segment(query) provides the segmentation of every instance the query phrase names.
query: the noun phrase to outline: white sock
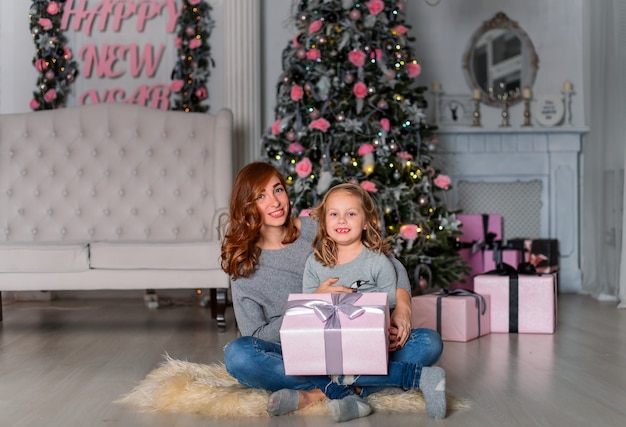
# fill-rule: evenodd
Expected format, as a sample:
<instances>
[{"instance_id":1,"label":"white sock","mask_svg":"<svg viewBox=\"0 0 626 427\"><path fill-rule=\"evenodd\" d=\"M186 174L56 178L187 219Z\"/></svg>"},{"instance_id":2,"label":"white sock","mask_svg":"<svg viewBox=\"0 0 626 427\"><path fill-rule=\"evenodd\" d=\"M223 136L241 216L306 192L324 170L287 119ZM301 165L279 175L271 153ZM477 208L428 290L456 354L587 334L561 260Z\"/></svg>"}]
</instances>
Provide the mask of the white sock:
<instances>
[{"instance_id":1,"label":"white sock","mask_svg":"<svg viewBox=\"0 0 626 427\"><path fill-rule=\"evenodd\" d=\"M328 405L329 410L335 421L340 422L348 421L354 419L367 416L371 413L371 406L357 395L350 395L342 399L331 400Z\"/></svg>"},{"instance_id":2,"label":"white sock","mask_svg":"<svg viewBox=\"0 0 626 427\"><path fill-rule=\"evenodd\" d=\"M288 389L281 389L271 394L268 401L267 410L270 414L275 416L282 415L292 412L298 409L299 399L300 396L298 390Z\"/></svg>"},{"instance_id":3,"label":"white sock","mask_svg":"<svg viewBox=\"0 0 626 427\"><path fill-rule=\"evenodd\" d=\"M428 413L432 418L439 419L445 418L447 409L446 394L446 372L440 367L422 367L421 374L419 383L419 387L423 394L426 407Z\"/></svg>"}]
</instances>

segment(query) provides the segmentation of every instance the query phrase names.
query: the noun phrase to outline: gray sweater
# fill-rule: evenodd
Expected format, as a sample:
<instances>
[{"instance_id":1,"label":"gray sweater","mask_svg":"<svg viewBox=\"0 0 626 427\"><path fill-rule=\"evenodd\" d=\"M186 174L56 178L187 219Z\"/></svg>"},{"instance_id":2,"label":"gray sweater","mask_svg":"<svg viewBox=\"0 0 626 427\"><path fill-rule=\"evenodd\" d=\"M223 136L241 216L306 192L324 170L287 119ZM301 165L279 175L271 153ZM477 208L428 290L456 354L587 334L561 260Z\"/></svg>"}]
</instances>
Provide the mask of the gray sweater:
<instances>
[{"instance_id":1,"label":"gray sweater","mask_svg":"<svg viewBox=\"0 0 626 427\"><path fill-rule=\"evenodd\" d=\"M350 262L332 267L327 267L317 260L314 254L310 255L306 264L303 279L303 293L312 293L325 281L331 278L340 278L334 286L342 286L355 289L361 292L380 292L388 294L389 307L394 309L396 302L396 273L393 264L387 256L364 248L356 258Z\"/></svg>"},{"instance_id":2,"label":"gray sweater","mask_svg":"<svg viewBox=\"0 0 626 427\"><path fill-rule=\"evenodd\" d=\"M283 307L291 293L302 293L303 276L306 260L313 251L312 244L318 226L310 217L301 217L301 228L299 238L287 247L275 250L262 250L257 268L253 275L247 278L239 278L232 281L231 288L235 317L241 334L245 336L254 336L269 341L280 342L279 330L282 323ZM410 285L406 271L400 262L392 258L398 277L397 286L410 292Z\"/></svg>"}]
</instances>

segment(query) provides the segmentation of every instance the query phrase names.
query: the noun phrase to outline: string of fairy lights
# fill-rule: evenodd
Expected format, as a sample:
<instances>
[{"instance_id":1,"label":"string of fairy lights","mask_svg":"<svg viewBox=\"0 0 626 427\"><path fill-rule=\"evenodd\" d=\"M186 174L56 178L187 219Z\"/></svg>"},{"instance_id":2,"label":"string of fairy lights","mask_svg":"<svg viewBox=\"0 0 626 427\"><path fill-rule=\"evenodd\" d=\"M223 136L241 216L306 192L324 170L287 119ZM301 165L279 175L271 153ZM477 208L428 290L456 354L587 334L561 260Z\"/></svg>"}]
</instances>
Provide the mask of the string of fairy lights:
<instances>
[{"instance_id":1,"label":"string of fairy lights","mask_svg":"<svg viewBox=\"0 0 626 427\"><path fill-rule=\"evenodd\" d=\"M210 14L212 8L207 2L200 0L183 0L182 10L177 20L177 35L175 39L177 50L177 61L172 72L172 102L169 109L190 112L206 112L210 108L202 102L208 98L207 84L210 74L210 66L214 68L215 64L211 54L211 47L208 42L215 23Z\"/></svg>"},{"instance_id":2,"label":"string of fairy lights","mask_svg":"<svg viewBox=\"0 0 626 427\"><path fill-rule=\"evenodd\" d=\"M59 108L65 106L67 96L78 74L78 69L71 50L67 45L67 39L60 28L65 0L50 1L44 0L33 0L29 11L30 29L36 50L32 63L38 73L37 84L37 90L33 92L33 97L30 102L30 109L35 110L45 110Z\"/></svg>"}]
</instances>

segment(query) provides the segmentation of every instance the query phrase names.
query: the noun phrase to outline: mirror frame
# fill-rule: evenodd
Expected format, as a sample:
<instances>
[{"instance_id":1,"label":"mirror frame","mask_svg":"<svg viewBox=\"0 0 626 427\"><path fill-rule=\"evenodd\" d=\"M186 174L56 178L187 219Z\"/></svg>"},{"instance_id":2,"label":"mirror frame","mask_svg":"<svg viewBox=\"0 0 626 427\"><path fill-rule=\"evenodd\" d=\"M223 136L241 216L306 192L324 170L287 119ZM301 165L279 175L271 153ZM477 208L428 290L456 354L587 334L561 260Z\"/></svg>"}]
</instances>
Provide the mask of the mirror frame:
<instances>
[{"instance_id":1,"label":"mirror frame","mask_svg":"<svg viewBox=\"0 0 626 427\"><path fill-rule=\"evenodd\" d=\"M485 21L479 29L475 32L470 40L467 48L463 57L463 67L465 76L472 92L476 89L480 89L482 103L496 107L502 104L499 100L491 98L489 95L478 83L471 68L473 61L475 46L481 37L490 30L497 29L507 29L513 32L521 41L525 57L522 72L522 78L520 92L508 98L508 104L512 105L522 101L522 89L527 88L532 89L536 77L539 61L535 48L527 33L519 26L517 22L509 19L507 15L502 12L498 12L492 19Z\"/></svg>"}]
</instances>

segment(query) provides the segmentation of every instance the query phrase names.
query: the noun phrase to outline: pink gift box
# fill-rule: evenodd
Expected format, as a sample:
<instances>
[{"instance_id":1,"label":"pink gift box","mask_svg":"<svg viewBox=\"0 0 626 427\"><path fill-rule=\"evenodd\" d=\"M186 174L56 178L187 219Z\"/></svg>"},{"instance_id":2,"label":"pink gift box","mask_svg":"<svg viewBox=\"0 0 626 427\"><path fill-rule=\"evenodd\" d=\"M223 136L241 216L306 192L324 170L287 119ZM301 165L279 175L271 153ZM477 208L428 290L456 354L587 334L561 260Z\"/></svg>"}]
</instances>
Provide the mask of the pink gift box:
<instances>
[{"instance_id":1,"label":"pink gift box","mask_svg":"<svg viewBox=\"0 0 626 427\"><path fill-rule=\"evenodd\" d=\"M439 294L431 294L412 297L412 328L418 328L423 327L437 330L444 341L466 342L490 333L490 312L489 307L490 303L488 295L484 296L476 294L472 296L461 294L455 295L453 290L451 296L443 296Z\"/></svg>"},{"instance_id":2,"label":"pink gift box","mask_svg":"<svg viewBox=\"0 0 626 427\"><path fill-rule=\"evenodd\" d=\"M502 216L498 214L459 214L455 216L463 225L461 229L463 233L460 237L460 242L471 243L477 241L482 241L484 242L487 236L485 232L495 234L494 240L502 240L503 229L502 224Z\"/></svg>"},{"instance_id":3,"label":"pink gift box","mask_svg":"<svg viewBox=\"0 0 626 427\"><path fill-rule=\"evenodd\" d=\"M471 270L470 277L480 274L484 272L484 251L480 250L472 254L472 249L468 248L463 248L459 250L459 254L464 261L470 266Z\"/></svg>"},{"instance_id":4,"label":"pink gift box","mask_svg":"<svg viewBox=\"0 0 626 427\"><path fill-rule=\"evenodd\" d=\"M291 294L286 305L280 333L286 375L386 375L388 370L388 343L389 309L386 293L353 293L351 294ZM335 316L324 321L324 314L315 313L324 310L328 310L327 316ZM360 312L354 317L350 318L351 310Z\"/></svg>"},{"instance_id":5,"label":"pink gift box","mask_svg":"<svg viewBox=\"0 0 626 427\"><path fill-rule=\"evenodd\" d=\"M459 241L465 246L458 251L462 259L467 263L471 270L469 274L464 277L465 283L458 282L451 284L450 289L464 289L473 290L472 278L477 275L487 271L485 264L488 257L493 258L493 253L487 254L483 247L487 239L487 235L491 233L494 235L493 240L502 240L502 216L498 214L458 214L457 218L463 225L461 229L464 235L459 236ZM473 247L467 247L473 244Z\"/></svg>"},{"instance_id":6,"label":"pink gift box","mask_svg":"<svg viewBox=\"0 0 626 427\"><path fill-rule=\"evenodd\" d=\"M489 295L491 299L490 309L491 313L491 333L498 333L554 333L556 322L556 274L517 275L517 287L514 283L514 279L507 276L491 274L485 274L474 277L474 286L475 292L485 295ZM515 294L517 294L517 304L515 300ZM517 309L517 316L514 315Z\"/></svg>"}]
</instances>

